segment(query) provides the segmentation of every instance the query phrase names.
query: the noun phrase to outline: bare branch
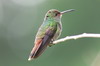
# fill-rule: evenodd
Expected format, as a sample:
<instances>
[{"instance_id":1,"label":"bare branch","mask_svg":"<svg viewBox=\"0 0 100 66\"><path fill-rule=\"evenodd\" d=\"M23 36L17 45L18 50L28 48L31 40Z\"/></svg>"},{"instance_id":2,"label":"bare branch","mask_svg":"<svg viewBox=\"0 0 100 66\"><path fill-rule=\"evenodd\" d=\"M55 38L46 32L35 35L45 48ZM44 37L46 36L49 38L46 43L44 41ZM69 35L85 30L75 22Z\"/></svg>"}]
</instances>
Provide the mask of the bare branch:
<instances>
[{"instance_id":1,"label":"bare branch","mask_svg":"<svg viewBox=\"0 0 100 66\"><path fill-rule=\"evenodd\" d=\"M64 38L59 39L53 42L53 44L57 44L61 42L62 42L73 39L77 39L87 37L96 38L100 38L100 34L87 33L85 33L81 34L72 36L67 36Z\"/></svg>"}]
</instances>

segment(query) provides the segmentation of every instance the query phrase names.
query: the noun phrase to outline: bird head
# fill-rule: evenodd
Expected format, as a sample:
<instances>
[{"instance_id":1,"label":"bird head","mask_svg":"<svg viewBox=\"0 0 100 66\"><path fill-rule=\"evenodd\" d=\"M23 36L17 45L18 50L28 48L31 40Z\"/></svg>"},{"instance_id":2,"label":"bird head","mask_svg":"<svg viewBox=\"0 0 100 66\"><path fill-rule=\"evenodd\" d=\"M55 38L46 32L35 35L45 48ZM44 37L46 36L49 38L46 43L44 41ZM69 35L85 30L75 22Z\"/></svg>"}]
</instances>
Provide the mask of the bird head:
<instances>
[{"instance_id":1,"label":"bird head","mask_svg":"<svg viewBox=\"0 0 100 66\"><path fill-rule=\"evenodd\" d=\"M53 20L51 19L56 20L60 20L62 15L63 14L69 12L74 11L74 9L66 10L61 12L56 9L52 9L50 10L46 13L45 18L46 20L50 19Z\"/></svg>"}]
</instances>

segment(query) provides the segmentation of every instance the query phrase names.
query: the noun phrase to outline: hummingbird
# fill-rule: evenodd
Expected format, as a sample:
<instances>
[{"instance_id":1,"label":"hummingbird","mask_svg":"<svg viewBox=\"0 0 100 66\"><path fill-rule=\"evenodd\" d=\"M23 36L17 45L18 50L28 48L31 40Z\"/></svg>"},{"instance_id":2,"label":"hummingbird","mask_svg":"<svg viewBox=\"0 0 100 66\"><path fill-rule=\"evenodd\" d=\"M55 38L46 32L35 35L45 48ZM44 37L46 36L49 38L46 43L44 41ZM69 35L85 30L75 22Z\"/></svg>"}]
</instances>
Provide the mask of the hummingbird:
<instances>
[{"instance_id":1,"label":"hummingbird","mask_svg":"<svg viewBox=\"0 0 100 66\"><path fill-rule=\"evenodd\" d=\"M34 42L34 46L32 50L31 51L30 55L29 56L29 60L28 58L29 61L36 58L42 54L47 47L53 45L53 43L52 45L53 41L57 40L60 35L62 31L62 25L61 20L62 14L73 11L75 10L73 9L66 10L61 12L56 9L52 9L48 11L45 16L44 19L43 23L40 27L36 35L35 41Z\"/></svg>"}]
</instances>

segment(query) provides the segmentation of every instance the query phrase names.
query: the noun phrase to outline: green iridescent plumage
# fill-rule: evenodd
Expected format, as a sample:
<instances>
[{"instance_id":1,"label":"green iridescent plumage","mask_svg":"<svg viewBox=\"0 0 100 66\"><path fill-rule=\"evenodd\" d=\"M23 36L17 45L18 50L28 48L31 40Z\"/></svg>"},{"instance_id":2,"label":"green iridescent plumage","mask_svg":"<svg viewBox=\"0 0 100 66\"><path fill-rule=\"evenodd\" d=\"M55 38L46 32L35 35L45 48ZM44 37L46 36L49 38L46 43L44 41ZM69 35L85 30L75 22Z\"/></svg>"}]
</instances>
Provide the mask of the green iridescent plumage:
<instances>
[{"instance_id":1,"label":"green iridescent plumage","mask_svg":"<svg viewBox=\"0 0 100 66\"><path fill-rule=\"evenodd\" d=\"M61 12L55 9L52 9L48 11L45 16L43 23L40 27L38 31L36 36L35 40L34 44L35 43L33 48L31 52L28 60L30 60L34 58L36 58L43 53L43 52L47 47L48 46L52 43L50 42L52 42L57 39L60 35L62 30L61 17L63 13L68 12L73 10L69 10Z\"/></svg>"}]
</instances>

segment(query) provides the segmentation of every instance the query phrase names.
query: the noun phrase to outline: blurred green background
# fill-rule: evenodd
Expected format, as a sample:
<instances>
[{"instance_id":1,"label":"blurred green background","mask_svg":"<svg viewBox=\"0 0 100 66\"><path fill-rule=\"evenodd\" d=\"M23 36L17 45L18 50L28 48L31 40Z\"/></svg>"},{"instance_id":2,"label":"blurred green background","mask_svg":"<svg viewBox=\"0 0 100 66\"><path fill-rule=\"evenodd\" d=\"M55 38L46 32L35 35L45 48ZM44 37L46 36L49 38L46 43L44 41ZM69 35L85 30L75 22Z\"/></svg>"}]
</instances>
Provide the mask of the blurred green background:
<instances>
[{"instance_id":1,"label":"blurred green background","mask_svg":"<svg viewBox=\"0 0 100 66\"><path fill-rule=\"evenodd\" d=\"M50 9L57 9L61 11L68 9L75 9L76 11L69 13L64 14L62 18L63 29L61 37L69 36L86 32L87 33L100 33L100 0L0 0L0 66L100 66L100 39L98 38L84 38L75 40L71 40L60 43L47 49L40 57L35 60L30 61L30 62L27 60L30 52L33 46L35 35L39 27L42 23L44 18L45 13Z\"/></svg>"}]
</instances>

